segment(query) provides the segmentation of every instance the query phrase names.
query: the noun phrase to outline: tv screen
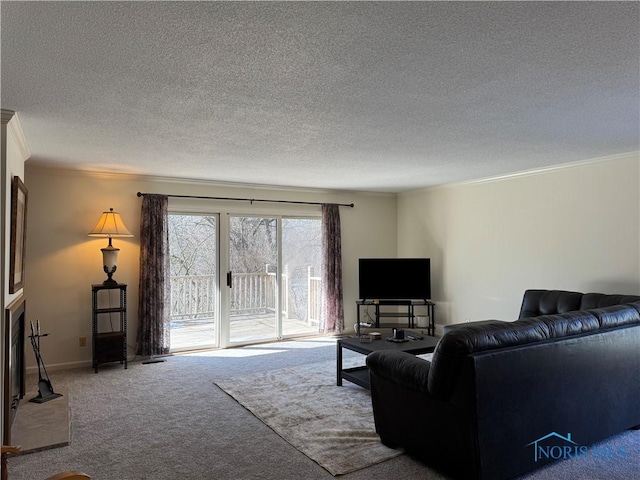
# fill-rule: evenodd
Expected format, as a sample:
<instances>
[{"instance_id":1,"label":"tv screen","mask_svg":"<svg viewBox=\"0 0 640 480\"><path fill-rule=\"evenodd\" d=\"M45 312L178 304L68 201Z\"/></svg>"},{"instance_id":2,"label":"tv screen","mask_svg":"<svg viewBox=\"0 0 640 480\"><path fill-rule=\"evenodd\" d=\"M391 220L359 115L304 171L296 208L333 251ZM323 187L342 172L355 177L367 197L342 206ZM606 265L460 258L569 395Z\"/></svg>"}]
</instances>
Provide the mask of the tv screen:
<instances>
[{"instance_id":1,"label":"tv screen","mask_svg":"<svg viewBox=\"0 0 640 480\"><path fill-rule=\"evenodd\" d=\"M431 299L430 266L430 258L360 258L359 263L359 296L361 300L396 300Z\"/></svg>"}]
</instances>

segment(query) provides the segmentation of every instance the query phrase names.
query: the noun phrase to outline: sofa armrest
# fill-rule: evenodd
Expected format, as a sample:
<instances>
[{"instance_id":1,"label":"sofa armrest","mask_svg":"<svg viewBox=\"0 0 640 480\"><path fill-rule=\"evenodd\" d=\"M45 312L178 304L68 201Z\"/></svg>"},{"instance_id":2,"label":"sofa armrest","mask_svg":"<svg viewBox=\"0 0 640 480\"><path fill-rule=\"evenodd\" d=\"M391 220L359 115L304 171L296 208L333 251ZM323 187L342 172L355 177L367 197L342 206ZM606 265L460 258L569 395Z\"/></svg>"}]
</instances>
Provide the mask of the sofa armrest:
<instances>
[{"instance_id":1,"label":"sofa armrest","mask_svg":"<svg viewBox=\"0 0 640 480\"><path fill-rule=\"evenodd\" d=\"M390 350L374 351L366 357L366 363L369 369L377 375L395 384L421 392L428 392L428 379L431 362L417 357L408 353Z\"/></svg>"}]
</instances>

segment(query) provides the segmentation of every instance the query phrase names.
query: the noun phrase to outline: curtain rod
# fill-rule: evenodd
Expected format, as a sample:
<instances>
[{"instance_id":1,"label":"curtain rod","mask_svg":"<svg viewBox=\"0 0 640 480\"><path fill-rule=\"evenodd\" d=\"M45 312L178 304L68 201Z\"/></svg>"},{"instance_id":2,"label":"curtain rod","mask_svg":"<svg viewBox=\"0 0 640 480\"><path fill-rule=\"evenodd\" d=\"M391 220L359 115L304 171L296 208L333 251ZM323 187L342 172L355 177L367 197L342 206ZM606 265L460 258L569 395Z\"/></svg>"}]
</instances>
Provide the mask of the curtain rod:
<instances>
[{"instance_id":1,"label":"curtain rod","mask_svg":"<svg viewBox=\"0 0 640 480\"><path fill-rule=\"evenodd\" d=\"M311 202L299 201L279 200L258 199L246 198L220 197L207 196L185 195L174 195L170 194L166 197L181 198L204 199L216 200L237 201L247 201L252 204L255 202L284 203L289 204L318 205L323 205L323 202ZM337 206L349 207L353 208L355 206L353 203L349 204L342 204L338 203ZM141 197L145 195L152 195L148 193L137 192L137 196Z\"/></svg>"}]
</instances>

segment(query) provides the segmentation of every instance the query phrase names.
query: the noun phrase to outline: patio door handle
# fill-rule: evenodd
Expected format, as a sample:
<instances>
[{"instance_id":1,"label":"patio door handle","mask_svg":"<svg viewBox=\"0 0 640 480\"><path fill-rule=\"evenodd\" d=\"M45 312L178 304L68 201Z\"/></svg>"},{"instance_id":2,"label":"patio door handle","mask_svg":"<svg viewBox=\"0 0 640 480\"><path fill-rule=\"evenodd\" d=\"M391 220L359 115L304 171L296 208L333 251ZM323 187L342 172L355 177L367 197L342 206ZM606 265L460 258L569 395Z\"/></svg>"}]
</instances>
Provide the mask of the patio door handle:
<instances>
[{"instance_id":1,"label":"patio door handle","mask_svg":"<svg viewBox=\"0 0 640 480\"><path fill-rule=\"evenodd\" d=\"M232 288L232 271L228 271L230 272L227 272L227 286L230 288Z\"/></svg>"}]
</instances>

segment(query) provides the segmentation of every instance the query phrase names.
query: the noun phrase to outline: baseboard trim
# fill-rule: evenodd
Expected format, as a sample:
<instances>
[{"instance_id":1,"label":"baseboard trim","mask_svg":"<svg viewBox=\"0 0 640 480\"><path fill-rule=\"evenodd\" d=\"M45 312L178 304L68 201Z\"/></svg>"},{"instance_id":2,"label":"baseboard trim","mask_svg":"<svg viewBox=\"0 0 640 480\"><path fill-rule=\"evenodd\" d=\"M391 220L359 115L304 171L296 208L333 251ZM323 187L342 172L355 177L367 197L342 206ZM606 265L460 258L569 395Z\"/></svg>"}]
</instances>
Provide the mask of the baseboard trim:
<instances>
[{"instance_id":1,"label":"baseboard trim","mask_svg":"<svg viewBox=\"0 0 640 480\"><path fill-rule=\"evenodd\" d=\"M47 364L45 365L47 372L59 371L62 370L84 368L92 368L92 360L81 360L83 361L70 362L54 364ZM27 375L32 374L37 374L38 370L37 366L30 366L25 369ZM133 361L137 356L129 356L128 361L129 363Z\"/></svg>"},{"instance_id":2,"label":"baseboard trim","mask_svg":"<svg viewBox=\"0 0 640 480\"><path fill-rule=\"evenodd\" d=\"M93 366L91 360L84 361L61 363L57 364L45 365L47 372L51 372L56 371L69 369L84 368ZM31 366L26 368L27 375L32 374L37 374L38 370L37 366Z\"/></svg>"}]
</instances>

